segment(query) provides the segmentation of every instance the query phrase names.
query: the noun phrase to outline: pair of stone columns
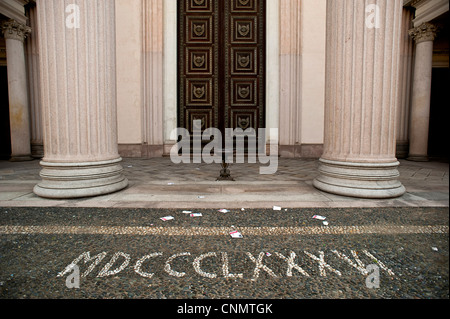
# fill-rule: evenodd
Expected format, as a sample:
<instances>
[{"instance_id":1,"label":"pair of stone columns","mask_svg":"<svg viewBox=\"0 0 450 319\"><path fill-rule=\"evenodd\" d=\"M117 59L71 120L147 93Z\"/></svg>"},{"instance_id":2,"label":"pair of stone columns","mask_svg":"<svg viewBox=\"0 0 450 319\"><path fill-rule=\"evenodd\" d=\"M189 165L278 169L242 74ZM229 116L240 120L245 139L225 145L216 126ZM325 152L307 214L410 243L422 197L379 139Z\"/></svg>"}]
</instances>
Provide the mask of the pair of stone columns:
<instances>
[{"instance_id":1,"label":"pair of stone columns","mask_svg":"<svg viewBox=\"0 0 450 319\"><path fill-rule=\"evenodd\" d=\"M37 37L37 25L34 17L35 9L33 5L27 6L29 23L30 27L23 24L12 19L1 24L0 28L5 37L7 56L9 102L11 137L11 156L10 161L26 161L31 160L36 157L42 157L43 154L42 143L39 91L39 82L38 78L39 74Z\"/></svg>"},{"instance_id":2,"label":"pair of stone columns","mask_svg":"<svg viewBox=\"0 0 450 319\"><path fill-rule=\"evenodd\" d=\"M403 0L379 0L368 6L366 2L349 0L329 0L328 4L326 88L326 113L325 152L320 160L319 175L313 183L317 188L331 193L348 196L368 198L388 198L399 197L405 193L405 188L398 180L398 162L396 158L395 115L398 101L399 57ZM409 160L427 160L427 152L430 107L433 43L437 29L428 22L409 31L409 35L416 41L416 51L410 128L410 145Z\"/></svg>"},{"instance_id":3,"label":"pair of stone columns","mask_svg":"<svg viewBox=\"0 0 450 319\"><path fill-rule=\"evenodd\" d=\"M115 7L114 0L80 0L68 8L59 0L44 0L37 2L37 10L39 30L41 99L43 111L45 157L41 163L43 167L41 174L42 182L35 187L34 192L40 196L50 198L71 198L106 194L122 189L129 184L122 174L121 159L118 154L117 141L115 51ZM3 22L1 28L6 41L9 103L11 134L11 161L19 161L32 160L31 151L30 117L24 40L31 33L31 28L14 20Z\"/></svg>"},{"instance_id":4,"label":"pair of stone columns","mask_svg":"<svg viewBox=\"0 0 450 319\"><path fill-rule=\"evenodd\" d=\"M39 25L41 73L44 131L45 157L42 162L41 183L35 187L35 193L41 196L53 198L91 196L109 193L126 187L127 181L123 176L117 149L114 16L114 0L77 0L76 5L81 23L77 28L72 24L67 25L66 9L60 0L38 1L37 9ZM395 118L399 69L399 50L402 9L402 0L380 0L376 2L376 15L372 25L367 22L366 5L363 1L343 0L328 1L327 62L326 80L325 151L320 161L320 176L313 182L317 188L342 195L371 198L381 198L401 196L406 190L398 180L398 162L395 157Z\"/></svg>"},{"instance_id":5,"label":"pair of stone columns","mask_svg":"<svg viewBox=\"0 0 450 319\"><path fill-rule=\"evenodd\" d=\"M1 27L5 40L6 44L8 79L8 88L10 123L11 139L11 161L23 161L32 160L31 153L31 144L29 104L27 88L27 76L24 43L25 38L30 34L31 28L12 19L2 23Z\"/></svg>"}]
</instances>

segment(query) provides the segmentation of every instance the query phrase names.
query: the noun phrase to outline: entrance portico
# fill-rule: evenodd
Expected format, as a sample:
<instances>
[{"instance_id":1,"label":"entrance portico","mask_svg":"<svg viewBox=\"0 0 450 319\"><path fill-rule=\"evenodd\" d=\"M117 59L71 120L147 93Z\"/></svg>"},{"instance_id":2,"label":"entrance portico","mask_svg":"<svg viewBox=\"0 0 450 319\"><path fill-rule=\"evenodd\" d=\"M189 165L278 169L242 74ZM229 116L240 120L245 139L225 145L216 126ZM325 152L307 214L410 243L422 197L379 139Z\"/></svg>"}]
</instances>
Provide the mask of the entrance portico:
<instances>
[{"instance_id":1,"label":"entrance portico","mask_svg":"<svg viewBox=\"0 0 450 319\"><path fill-rule=\"evenodd\" d=\"M408 135L408 127L415 131L420 125L408 125L409 115L422 121L425 117L408 106L410 91L412 58L409 50L412 40L400 39L411 27L408 22L429 22L433 15L448 12L445 1L433 0L381 2L375 5L376 20L385 21L374 28L367 27L368 7L351 1L301 0L265 0L266 40L265 63L256 62L266 75L266 83L258 94L265 99L263 122L267 130L277 129L279 155L283 157L320 159L320 173L314 184L320 189L335 194L376 198L401 196L405 190L398 179L398 163L396 157L396 144L411 145L411 156L417 144L414 132ZM7 0L0 5L1 21L5 20L12 8L24 11L14 17L33 28L32 41L25 41L25 51L28 55L25 71L28 82L28 129L20 130L20 134L28 134L23 145L45 146L41 181L35 191L45 197L40 188L72 190L74 194L60 193L53 196L93 196L106 193L89 186L104 188L106 192L121 190L126 183L121 174L120 157L146 158L168 156L176 140L172 133L179 123L177 108L178 93L177 46L179 35L177 28L177 0L109 0L116 9L107 19L97 10L92 10L100 0L91 0L87 9L83 1L77 2L80 28L67 27L68 8L59 2L45 1L37 2L37 8L25 14L23 0ZM234 5L253 7L257 0L230 1ZM245 115L235 120L245 128L252 117ZM400 69L399 62L402 53L410 59ZM240 86L241 99L249 98L246 87ZM191 2L200 7L207 0ZM55 34L54 41L49 41L48 34ZM91 28L101 28L101 36ZM121 187L109 187L111 181ZM274 140L269 135L265 144ZM403 40L405 52L399 47ZM402 109L396 106L402 100ZM246 35L245 24L241 30Z\"/></svg>"}]
</instances>

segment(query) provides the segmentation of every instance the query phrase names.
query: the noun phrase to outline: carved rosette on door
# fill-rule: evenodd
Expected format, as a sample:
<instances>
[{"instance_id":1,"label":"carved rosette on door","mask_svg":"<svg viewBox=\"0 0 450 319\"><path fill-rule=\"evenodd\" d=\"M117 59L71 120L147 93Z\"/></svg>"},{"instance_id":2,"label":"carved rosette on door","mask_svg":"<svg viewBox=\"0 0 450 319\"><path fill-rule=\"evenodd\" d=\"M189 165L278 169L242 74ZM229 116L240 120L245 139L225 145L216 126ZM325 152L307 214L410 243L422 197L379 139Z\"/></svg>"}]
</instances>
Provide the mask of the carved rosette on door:
<instances>
[{"instance_id":1,"label":"carved rosette on door","mask_svg":"<svg viewBox=\"0 0 450 319\"><path fill-rule=\"evenodd\" d=\"M178 104L179 126L186 128L192 135L195 120L201 120L203 130L211 127L218 128L223 132L225 128L257 129L265 127L265 14L266 0L179 0L178 37L179 70L178 79Z\"/></svg>"}]
</instances>

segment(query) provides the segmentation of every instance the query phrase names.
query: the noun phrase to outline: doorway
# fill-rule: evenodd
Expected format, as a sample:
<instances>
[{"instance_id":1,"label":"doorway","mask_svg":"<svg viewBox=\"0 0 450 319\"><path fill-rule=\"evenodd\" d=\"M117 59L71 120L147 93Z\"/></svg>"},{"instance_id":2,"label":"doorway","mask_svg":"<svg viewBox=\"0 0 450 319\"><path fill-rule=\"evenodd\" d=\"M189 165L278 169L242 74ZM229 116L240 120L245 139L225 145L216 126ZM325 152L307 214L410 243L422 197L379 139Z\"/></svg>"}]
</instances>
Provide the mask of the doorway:
<instances>
[{"instance_id":1,"label":"doorway","mask_svg":"<svg viewBox=\"0 0 450 319\"><path fill-rule=\"evenodd\" d=\"M209 128L217 128L223 133L226 128L247 130L252 128L256 131L265 127L265 81L266 5L265 0L178 0L178 126L187 129L192 136L194 129L203 131Z\"/></svg>"},{"instance_id":2,"label":"doorway","mask_svg":"<svg viewBox=\"0 0 450 319\"><path fill-rule=\"evenodd\" d=\"M449 112L448 103L448 93L447 93L450 76L449 68L433 68L432 79L432 85L430 107L430 122L429 131L428 154L430 158L444 160L448 161L450 158L450 151L447 142Z\"/></svg>"}]
</instances>

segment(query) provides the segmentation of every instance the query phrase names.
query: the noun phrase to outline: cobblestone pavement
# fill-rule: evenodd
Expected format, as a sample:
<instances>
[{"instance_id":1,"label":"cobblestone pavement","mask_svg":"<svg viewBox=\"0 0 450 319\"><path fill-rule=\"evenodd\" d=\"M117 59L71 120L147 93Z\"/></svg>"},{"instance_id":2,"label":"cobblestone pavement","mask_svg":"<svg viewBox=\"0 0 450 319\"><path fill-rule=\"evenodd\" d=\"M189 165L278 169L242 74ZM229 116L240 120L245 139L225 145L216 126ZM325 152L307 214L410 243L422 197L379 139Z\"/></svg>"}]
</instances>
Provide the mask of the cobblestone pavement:
<instances>
[{"instance_id":1,"label":"cobblestone pavement","mask_svg":"<svg viewBox=\"0 0 450 319\"><path fill-rule=\"evenodd\" d=\"M449 198L448 163L438 162L420 163L401 161L400 178L408 192L400 198L384 200L367 200L344 197L321 192L311 185L317 173L317 160L280 159L278 173L268 176L258 174L259 165L235 164L231 169L236 182L215 182L220 170L218 165L195 164L175 165L167 158L155 159L124 159L123 167L130 184L124 191L99 197L68 200L50 200L37 197L31 190L39 181L39 161L24 163L0 162L0 299L71 298L167 299L174 300L213 299L342 299L394 298L425 299L449 298L448 272L449 266L448 242ZM80 274L79 288L67 288L75 283L77 266ZM201 217L190 217L184 210L201 213ZM244 238L232 238L229 233L239 231ZM324 216L327 220L313 219L314 215ZM162 221L165 216L173 216L174 220ZM273 206L280 206L282 210L273 210ZM223 207L228 213L219 212Z\"/></svg>"},{"instance_id":2,"label":"cobblestone pavement","mask_svg":"<svg viewBox=\"0 0 450 319\"><path fill-rule=\"evenodd\" d=\"M0 209L0 298L65 298L242 299L394 298L423 299L449 298L448 263L449 251L448 234L449 208L419 208L415 207L391 208L314 208L272 210L268 209L232 209L226 214L215 209L191 210L203 216L193 217L178 209L55 208L28 208L11 207ZM67 288L76 284L76 269L77 265L79 272L79 288ZM233 238L229 235L234 231L240 232L244 238ZM173 216L174 220L164 221L159 218ZM314 215L324 216L325 220L315 219Z\"/></svg>"}]
</instances>

